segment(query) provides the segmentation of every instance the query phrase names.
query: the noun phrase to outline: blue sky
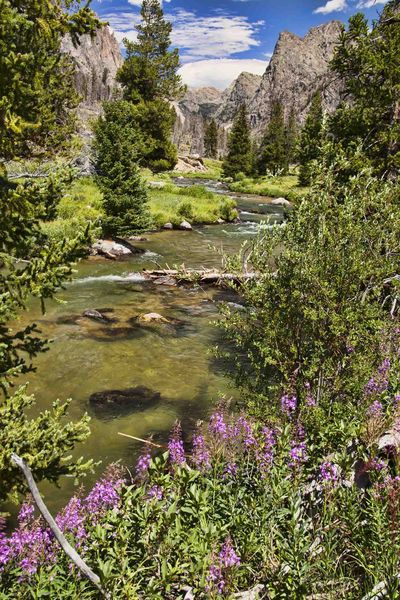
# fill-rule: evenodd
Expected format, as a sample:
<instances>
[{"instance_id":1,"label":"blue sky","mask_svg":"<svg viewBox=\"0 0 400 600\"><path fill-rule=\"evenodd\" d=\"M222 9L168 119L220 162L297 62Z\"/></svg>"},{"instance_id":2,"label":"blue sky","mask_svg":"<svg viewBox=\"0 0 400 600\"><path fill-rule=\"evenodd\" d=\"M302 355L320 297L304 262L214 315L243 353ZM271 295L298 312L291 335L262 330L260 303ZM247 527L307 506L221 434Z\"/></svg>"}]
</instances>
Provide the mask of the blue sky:
<instances>
[{"instance_id":1,"label":"blue sky","mask_svg":"<svg viewBox=\"0 0 400 600\"><path fill-rule=\"evenodd\" d=\"M285 29L301 36L305 35L309 28L326 22L332 19L338 19L347 22L350 15L362 11L371 19L376 17L386 0L183 0L164 0L163 6L165 13L173 23L173 44L180 49L182 66L181 73L185 83L193 87L208 85L223 89L241 72L245 70L260 74L264 72L280 32ZM92 0L92 7L109 23L121 43L124 36L134 40L135 34L134 27L138 20L141 0Z\"/></svg>"}]
</instances>

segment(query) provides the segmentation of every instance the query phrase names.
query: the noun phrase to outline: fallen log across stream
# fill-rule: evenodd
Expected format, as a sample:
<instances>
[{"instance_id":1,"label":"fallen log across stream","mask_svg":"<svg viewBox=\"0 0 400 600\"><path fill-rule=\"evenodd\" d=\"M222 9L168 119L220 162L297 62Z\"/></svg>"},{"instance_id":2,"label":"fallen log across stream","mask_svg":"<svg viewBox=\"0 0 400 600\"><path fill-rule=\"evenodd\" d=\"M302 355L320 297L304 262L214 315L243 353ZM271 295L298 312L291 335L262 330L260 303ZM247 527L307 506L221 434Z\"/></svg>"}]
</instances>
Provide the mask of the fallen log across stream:
<instances>
[{"instance_id":1,"label":"fallen log across stream","mask_svg":"<svg viewBox=\"0 0 400 600\"><path fill-rule=\"evenodd\" d=\"M170 285L189 284L198 284L220 286L229 283L235 283L239 285L245 282L256 278L257 274L253 272L240 274L226 273L210 269L197 270L195 269L161 269L157 270L144 270L141 274L145 280L152 281L158 284Z\"/></svg>"}]
</instances>

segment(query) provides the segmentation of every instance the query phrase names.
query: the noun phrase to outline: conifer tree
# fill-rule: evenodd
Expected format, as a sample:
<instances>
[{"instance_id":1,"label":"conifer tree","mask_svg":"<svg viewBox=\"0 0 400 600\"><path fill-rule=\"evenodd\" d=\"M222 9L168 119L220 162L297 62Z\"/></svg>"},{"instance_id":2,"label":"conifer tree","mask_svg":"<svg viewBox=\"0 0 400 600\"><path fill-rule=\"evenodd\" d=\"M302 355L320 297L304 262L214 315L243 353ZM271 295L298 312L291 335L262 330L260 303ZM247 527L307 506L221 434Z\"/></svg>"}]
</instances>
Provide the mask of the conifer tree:
<instances>
[{"instance_id":1,"label":"conifer tree","mask_svg":"<svg viewBox=\"0 0 400 600\"><path fill-rule=\"evenodd\" d=\"M145 145L144 136L136 125L136 107L130 102L122 100L115 102L108 102L103 104L104 115L96 122L94 130L96 136L94 146L96 154L96 169L98 176L97 180L104 196L103 203L106 215L103 224L104 235L117 236L125 236L142 231L150 226L150 217L147 202L147 193L144 183L141 178L138 165L138 157Z\"/></svg>"},{"instance_id":2,"label":"conifer tree","mask_svg":"<svg viewBox=\"0 0 400 600\"><path fill-rule=\"evenodd\" d=\"M117 79L122 85L124 99L136 104L138 109L138 121L142 131L148 137L148 145L151 149L143 155L142 164L156 171L171 169L175 165L177 158L177 150L170 140L176 116L174 109L170 106L170 102L179 98L186 91L178 74L179 64L179 54L177 49L170 50L172 25L164 17L163 11L159 0L143 0L141 11L141 21L136 27L138 35L135 42L124 39L127 55L126 59L117 74Z\"/></svg>"},{"instance_id":3,"label":"conifer tree","mask_svg":"<svg viewBox=\"0 0 400 600\"><path fill-rule=\"evenodd\" d=\"M329 121L329 129L337 143L354 155L354 149L360 144L365 158L364 165L369 162L378 176L390 179L397 179L400 173L400 0L393 0L387 3L379 19L373 23L372 28L364 15L358 14L350 18L348 30L343 32L332 65L334 73L339 76L344 85L344 102Z\"/></svg>"},{"instance_id":4,"label":"conifer tree","mask_svg":"<svg viewBox=\"0 0 400 600\"><path fill-rule=\"evenodd\" d=\"M42 306L71 274L71 261L81 253L86 234L78 232L74 240L50 241L43 232L41 222L53 208L51 196L56 193L56 182L9 181L5 161L56 151L63 143L72 129L69 109L78 102L70 77L72 73L70 64L60 51L61 37L70 33L75 41L80 33L93 32L100 23L86 5L79 10L79 2L65 4L62 0L21 2L17 0L0 0L0 55L8 60L0 60L0 352L0 386L4 395L0 402L0 501L9 493L24 488L19 469L11 463L12 451L27 459L37 478L56 480L61 473L78 474L84 465L80 461L73 463L65 457L77 443L88 435L87 417L76 423L65 423L66 405L57 404L32 419L26 414L33 404L33 398L27 395L24 387L12 392L17 375L33 370L32 359L47 346L35 324L9 327L9 323L17 319L31 297L40 299Z\"/></svg>"},{"instance_id":5,"label":"conifer tree","mask_svg":"<svg viewBox=\"0 0 400 600\"><path fill-rule=\"evenodd\" d=\"M252 147L250 133L250 128L248 120L246 107L243 103L239 109L234 121L228 141L228 151L223 163L223 173L225 177L234 177L240 173L248 175L252 172Z\"/></svg>"},{"instance_id":6,"label":"conifer tree","mask_svg":"<svg viewBox=\"0 0 400 600\"><path fill-rule=\"evenodd\" d=\"M296 150L298 134L298 129L296 115L294 108L292 106L288 119L285 130L285 146L286 160L288 167L294 163L296 159Z\"/></svg>"},{"instance_id":7,"label":"conifer tree","mask_svg":"<svg viewBox=\"0 0 400 600\"><path fill-rule=\"evenodd\" d=\"M284 110L281 102L277 101L272 105L271 117L260 145L258 168L259 174L265 174L268 170L274 174L287 171L288 165L286 150Z\"/></svg>"},{"instance_id":8,"label":"conifer tree","mask_svg":"<svg viewBox=\"0 0 400 600\"><path fill-rule=\"evenodd\" d=\"M298 159L300 164L299 177L299 181L300 185L306 186L310 184L311 176L311 164L313 160L317 159L320 154L323 132L323 119L322 96L320 91L317 91L312 98L309 111L303 128L299 137L298 150Z\"/></svg>"},{"instance_id":9,"label":"conifer tree","mask_svg":"<svg viewBox=\"0 0 400 600\"><path fill-rule=\"evenodd\" d=\"M210 158L216 159L218 155L218 128L216 123L213 118L206 126L205 130L204 139L204 153L205 157Z\"/></svg>"}]
</instances>

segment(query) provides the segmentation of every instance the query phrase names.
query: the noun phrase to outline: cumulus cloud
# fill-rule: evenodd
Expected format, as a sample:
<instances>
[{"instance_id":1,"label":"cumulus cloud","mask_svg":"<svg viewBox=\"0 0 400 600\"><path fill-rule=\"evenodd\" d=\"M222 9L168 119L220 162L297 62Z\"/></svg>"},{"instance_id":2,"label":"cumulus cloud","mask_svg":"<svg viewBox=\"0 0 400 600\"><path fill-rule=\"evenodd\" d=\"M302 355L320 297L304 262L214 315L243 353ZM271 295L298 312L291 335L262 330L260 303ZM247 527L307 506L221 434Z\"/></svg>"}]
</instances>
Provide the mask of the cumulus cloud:
<instances>
[{"instance_id":1,"label":"cumulus cloud","mask_svg":"<svg viewBox=\"0 0 400 600\"><path fill-rule=\"evenodd\" d=\"M232 82L241 72L246 71L261 75L265 72L268 62L255 59L236 59L223 58L219 59L213 59L189 62L183 65L180 70L183 81L190 87L215 87L222 90L229 86Z\"/></svg>"},{"instance_id":2,"label":"cumulus cloud","mask_svg":"<svg viewBox=\"0 0 400 600\"><path fill-rule=\"evenodd\" d=\"M346 9L348 5L346 0L328 0L325 5L321 6L314 10L314 13L327 14L334 12L341 11Z\"/></svg>"},{"instance_id":3,"label":"cumulus cloud","mask_svg":"<svg viewBox=\"0 0 400 600\"><path fill-rule=\"evenodd\" d=\"M389 0L360 0L360 1L357 5L358 8L370 8L378 4L384 4Z\"/></svg>"}]
</instances>

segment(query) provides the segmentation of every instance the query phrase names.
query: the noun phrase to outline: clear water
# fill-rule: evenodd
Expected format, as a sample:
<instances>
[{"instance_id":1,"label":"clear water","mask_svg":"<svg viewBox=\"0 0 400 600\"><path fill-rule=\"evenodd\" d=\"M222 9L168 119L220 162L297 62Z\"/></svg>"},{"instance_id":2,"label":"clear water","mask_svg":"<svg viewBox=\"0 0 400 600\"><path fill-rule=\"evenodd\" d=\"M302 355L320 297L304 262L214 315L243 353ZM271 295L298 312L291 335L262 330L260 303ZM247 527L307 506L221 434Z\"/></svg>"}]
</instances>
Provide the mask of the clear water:
<instances>
[{"instance_id":1,"label":"clear water","mask_svg":"<svg viewBox=\"0 0 400 600\"><path fill-rule=\"evenodd\" d=\"M86 260L79 265L73 280L58 295L57 301L48 302L46 315L42 316L37 305L32 305L23 320L38 322L44 335L52 339L50 350L36 360L37 372L29 375L29 391L36 396L36 411L48 408L53 400L72 398L69 416L75 420L87 411L92 417L90 438L76 450L76 454L102 461L95 474L87 478L89 486L108 463L119 460L131 468L144 445L139 442L120 436L119 432L164 443L176 419L180 420L185 431L190 431L198 419L204 419L220 396L235 397L235 390L231 388L211 350L218 339L218 331L212 323L218 316L218 302L229 298L226 293L214 288L174 287L158 286L141 281L140 273L143 269L179 265L201 268L218 267L222 260L216 249L229 253L237 252L242 243L256 234L261 221L269 217L269 222L283 222L283 212L279 207L270 205L266 198L235 195L242 210L242 223L199 227L194 232L166 231L148 235L148 241L138 244L147 249L145 253L120 262L101 260ZM134 406L129 410L104 413L91 407L88 397L95 392L136 387L145 386L161 394L160 401L146 408ZM72 479L64 478L57 489L47 484L41 485L49 507L55 511L75 492ZM163 325L137 326L135 316L155 311L165 317L178 320L178 326ZM81 316L85 309L111 310L106 314L116 321L109 324L97 323ZM180 180L180 185L190 185L190 181Z\"/></svg>"}]
</instances>

